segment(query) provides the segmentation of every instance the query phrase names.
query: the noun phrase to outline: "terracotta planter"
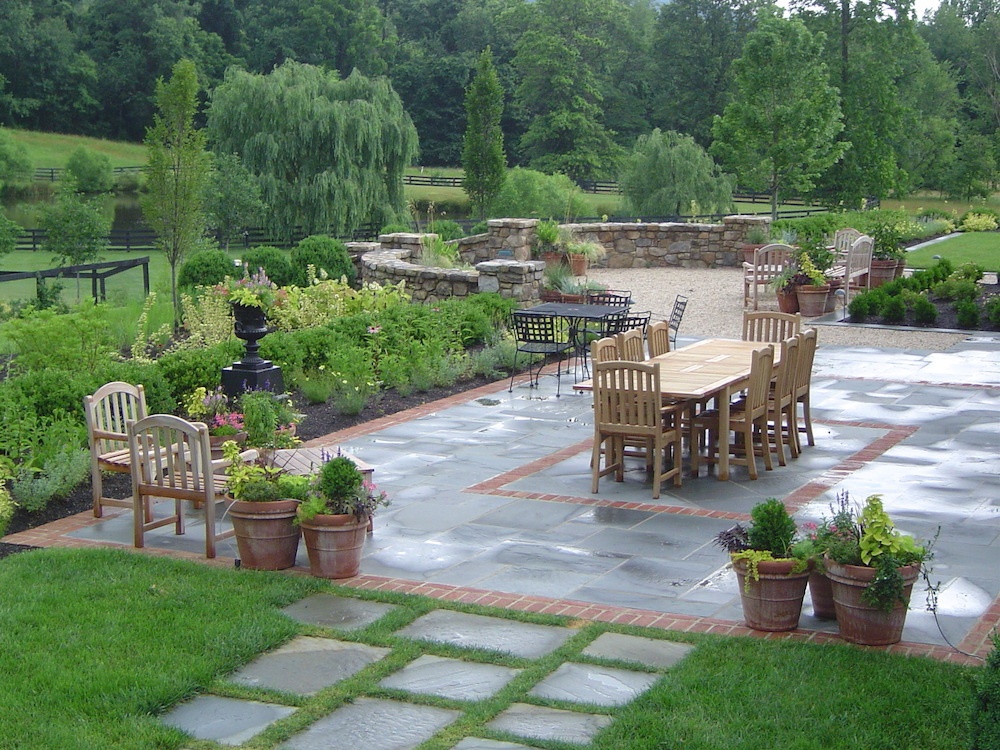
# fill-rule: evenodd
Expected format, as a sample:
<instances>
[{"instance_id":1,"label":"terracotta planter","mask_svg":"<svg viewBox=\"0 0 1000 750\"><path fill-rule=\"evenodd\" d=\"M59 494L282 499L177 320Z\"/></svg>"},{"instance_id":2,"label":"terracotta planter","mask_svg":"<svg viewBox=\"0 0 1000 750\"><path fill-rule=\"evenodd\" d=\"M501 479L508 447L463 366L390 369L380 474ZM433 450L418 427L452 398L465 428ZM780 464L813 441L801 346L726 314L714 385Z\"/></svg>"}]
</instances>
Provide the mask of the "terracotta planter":
<instances>
[{"instance_id":1,"label":"terracotta planter","mask_svg":"<svg viewBox=\"0 0 1000 750\"><path fill-rule=\"evenodd\" d=\"M776 292L779 311L783 313L795 313L799 312L799 305L797 291L788 291L780 290Z\"/></svg>"},{"instance_id":2,"label":"terracotta planter","mask_svg":"<svg viewBox=\"0 0 1000 750\"><path fill-rule=\"evenodd\" d=\"M565 257L564 254L557 251L542 251L539 257L544 261L546 268L554 267L562 265L565 261Z\"/></svg>"},{"instance_id":3,"label":"terracotta planter","mask_svg":"<svg viewBox=\"0 0 1000 750\"><path fill-rule=\"evenodd\" d=\"M369 519L365 518L359 521L353 514L337 515L325 515L321 514L300 522L310 564L310 571L313 576L338 579L352 577L358 574L364 546Z\"/></svg>"},{"instance_id":4,"label":"terracotta planter","mask_svg":"<svg viewBox=\"0 0 1000 750\"><path fill-rule=\"evenodd\" d=\"M294 522L299 501L286 499L268 502L234 501L227 512L232 520L242 567L257 570L281 570L294 566L300 537L299 527Z\"/></svg>"},{"instance_id":5,"label":"terracotta planter","mask_svg":"<svg viewBox=\"0 0 1000 750\"><path fill-rule=\"evenodd\" d=\"M763 631L785 631L797 628L809 574L808 570L798 573L790 572L799 561L791 560L762 561L758 564L759 580L755 581L751 576L747 582L748 566L746 560L734 560L733 565L738 580L745 622L750 628Z\"/></svg>"},{"instance_id":6,"label":"terracotta planter","mask_svg":"<svg viewBox=\"0 0 1000 750\"><path fill-rule=\"evenodd\" d=\"M823 315L826 305L826 301L830 291L829 285L818 286L806 284L798 287L797 294L799 307L799 311L803 317L817 317Z\"/></svg>"},{"instance_id":7,"label":"terracotta planter","mask_svg":"<svg viewBox=\"0 0 1000 750\"><path fill-rule=\"evenodd\" d=\"M744 244L742 247L745 262L752 263L754 262L754 256L756 251L766 245L760 244Z\"/></svg>"},{"instance_id":8,"label":"terracotta planter","mask_svg":"<svg viewBox=\"0 0 1000 750\"><path fill-rule=\"evenodd\" d=\"M219 459L223 457L222 446L226 441L232 440L242 447L247 439L247 434L244 430L232 435L227 435L209 436L211 451L211 455L213 459Z\"/></svg>"},{"instance_id":9,"label":"terracotta planter","mask_svg":"<svg viewBox=\"0 0 1000 750\"><path fill-rule=\"evenodd\" d=\"M569 254L568 257L571 270L574 276L582 276L586 275L589 266L589 262L587 256L579 254Z\"/></svg>"},{"instance_id":10,"label":"terracotta planter","mask_svg":"<svg viewBox=\"0 0 1000 750\"><path fill-rule=\"evenodd\" d=\"M877 571L870 567L839 564L827 557L824 561L827 577L831 580L834 603L841 637L852 643L876 646L893 644L900 641L913 585L919 575L920 565L912 565L898 569L904 580L903 602L897 602L893 609L887 612L871 606L862 597L862 593L875 576Z\"/></svg>"},{"instance_id":11,"label":"terracotta planter","mask_svg":"<svg viewBox=\"0 0 1000 750\"><path fill-rule=\"evenodd\" d=\"M897 265L897 260L882 260L872 259L869 272L869 280L870 288L876 288L894 279Z\"/></svg>"},{"instance_id":12,"label":"terracotta planter","mask_svg":"<svg viewBox=\"0 0 1000 750\"><path fill-rule=\"evenodd\" d=\"M814 616L819 619L836 620L836 614L833 597L831 580L820 570L812 570L808 580L808 585Z\"/></svg>"},{"instance_id":13,"label":"terracotta planter","mask_svg":"<svg viewBox=\"0 0 1000 750\"><path fill-rule=\"evenodd\" d=\"M894 278L898 279L902 277L904 272L906 263L904 258L902 258L897 260L897 264L894 273Z\"/></svg>"}]
</instances>

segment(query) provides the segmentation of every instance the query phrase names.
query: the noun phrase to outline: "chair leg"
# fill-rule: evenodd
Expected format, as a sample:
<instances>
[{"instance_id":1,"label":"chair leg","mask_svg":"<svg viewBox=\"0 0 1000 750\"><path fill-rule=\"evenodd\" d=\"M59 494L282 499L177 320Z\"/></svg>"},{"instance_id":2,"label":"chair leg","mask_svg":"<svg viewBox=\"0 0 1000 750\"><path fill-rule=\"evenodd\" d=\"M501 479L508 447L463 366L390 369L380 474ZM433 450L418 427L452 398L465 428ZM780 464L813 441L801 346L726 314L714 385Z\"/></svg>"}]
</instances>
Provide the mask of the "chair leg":
<instances>
[{"instance_id":1,"label":"chair leg","mask_svg":"<svg viewBox=\"0 0 1000 750\"><path fill-rule=\"evenodd\" d=\"M803 421L804 427L800 430L806 433L808 446L815 446L812 423L811 420L810 397L808 392L798 400L803 405Z\"/></svg>"},{"instance_id":2,"label":"chair leg","mask_svg":"<svg viewBox=\"0 0 1000 750\"><path fill-rule=\"evenodd\" d=\"M796 406L793 400L782 412L782 428L787 430L789 447L792 458L798 458L800 454L800 449L796 418Z\"/></svg>"},{"instance_id":3,"label":"chair leg","mask_svg":"<svg viewBox=\"0 0 1000 750\"><path fill-rule=\"evenodd\" d=\"M773 464L771 459L770 442L768 435L768 425L767 416L765 415L761 418L760 427L760 435L762 451L766 471L773 471ZM753 448L751 444L751 452Z\"/></svg>"},{"instance_id":4,"label":"chair leg","mask_svg":"<svg viewBox=\"0 0 1000 750\"><path fill-rule=\"evenodd\" d=\"M769 425L773 426L773 442L780 466L786 466L784 446L784 439L782 423L782 412L779 410L773 414L774 420L767 420ZM768 430L764 432L767 439L768 450L771 443L770 437L772 432Z\"/></svg>"}]
</instances>

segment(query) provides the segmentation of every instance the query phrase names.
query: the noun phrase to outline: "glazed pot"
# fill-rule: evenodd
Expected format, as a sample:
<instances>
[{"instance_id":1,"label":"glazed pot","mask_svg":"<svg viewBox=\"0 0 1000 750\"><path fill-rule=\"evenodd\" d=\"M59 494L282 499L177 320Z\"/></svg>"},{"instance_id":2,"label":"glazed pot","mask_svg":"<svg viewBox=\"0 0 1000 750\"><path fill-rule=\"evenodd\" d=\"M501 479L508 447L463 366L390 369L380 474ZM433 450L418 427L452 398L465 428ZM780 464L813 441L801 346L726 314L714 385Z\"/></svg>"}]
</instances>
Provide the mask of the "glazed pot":
<instances>
[{"instance_id":1,"label":"glazed pot","mask_svg":"<svg viewBox=\"0 0 1000 750\"><path fill-rule=\"evenodd\" d=\"M338 579L352 577L358 574L368 527L370 521L366 516L360 520L353 514L339 514L331 515L319 514L307 520L299 520L309 559L311 575L318 577Z\"/></svg>"},{"instance_id":2,"label":"glazed pot","mask_svg":"<svg viewBox=\"0 0 1000 750\"><path fill-rule=\"evenodd\" d=\"M299 504L297 500L284 499L267 502L251 502L234 500L228 510L235 532L241 567L257 570L281 570L294 566L301 532L295 522L296 512Z\"/></svg>"},{"instance_id":3,"label":"glazed pot","mask_svg":"<svg viewBox=\"0 0 1000 750\"><path fill-rule=\"evenodd\" d=\"M872 567L840 564L827 557L823 559L827 577L831 580L835 609L841 637L852 643L876 646L893 644L900 641L913 585L919 574L920 564L903 567L898 569L904 580L903 601L896 602L895 606L888 612L869 605L862 597L862 593L875 577L877 570Z\"/></svg>"},{"instance_id":4,"label":"glazed pot","mask_svg":"<svg viewBox=\"0 0 1000 750\"><path fill-rule=\"evenodd\" d=\"M809 575L808 570L797 573L791 571L801 562L797 560L786 560L760 561L758 565L759 581L750 576L747 560L733 560L733 566L738 579L745 623L752 629L764 631L784 631L797 629Z\"/></svg>"}]
</instances>

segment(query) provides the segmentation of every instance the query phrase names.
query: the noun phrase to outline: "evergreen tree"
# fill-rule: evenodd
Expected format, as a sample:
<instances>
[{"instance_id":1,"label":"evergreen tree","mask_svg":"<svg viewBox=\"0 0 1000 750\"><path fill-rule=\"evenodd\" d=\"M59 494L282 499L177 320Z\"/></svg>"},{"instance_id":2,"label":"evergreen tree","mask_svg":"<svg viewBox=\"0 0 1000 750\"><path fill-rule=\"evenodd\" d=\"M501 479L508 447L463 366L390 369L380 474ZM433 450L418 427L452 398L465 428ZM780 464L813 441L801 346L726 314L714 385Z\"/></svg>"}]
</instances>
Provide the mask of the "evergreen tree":
<instances>
[{"instance_id":1,"label":"evergreen tree","mask_svg":"<svg viewBox=\"0 0 1000 750\"><path fill-rule=\"evenodd\" d=\"M500 191L506 174L506 159L503 146L503 135L500 124L503 111L503 91L494 68L491 49L487 47L479 58L476 74L466 93L467 126L464 138L463 161L465 176L463 186L471 201L474 216L484 217L488 206Z\"/></svg>"},{"instance_id":2,"label":"evergreen tree","mask_svg":"<svg viewBox=\"0 0 1000 750\"><path fill-rule=\"evenodd\" d=\"M197 246L205 232L204 191L210 174L211 158L205 147L205 134L193 125L197 107L198 82L195 64L189 60L180 60L174 67L170 82L157 81L156 90L156 112L152 127L147 130L145 141L148 152L146 171L147 192L142 201L143 216L157 234L157 244L164 252L171 269L171 285L175 328L181 324L181 310L177 284L177 270L185 255Z\"/></svg>"}]
</instances>

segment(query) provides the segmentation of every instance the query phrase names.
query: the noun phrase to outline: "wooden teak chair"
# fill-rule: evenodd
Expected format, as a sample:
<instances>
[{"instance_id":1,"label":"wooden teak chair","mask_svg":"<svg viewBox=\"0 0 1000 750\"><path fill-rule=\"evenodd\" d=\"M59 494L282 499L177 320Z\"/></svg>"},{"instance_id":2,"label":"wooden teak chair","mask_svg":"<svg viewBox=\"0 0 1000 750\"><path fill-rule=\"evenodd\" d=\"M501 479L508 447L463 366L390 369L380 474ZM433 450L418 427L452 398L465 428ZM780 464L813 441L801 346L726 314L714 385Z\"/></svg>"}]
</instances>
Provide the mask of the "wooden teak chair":
<instances>
[{"instance_id":1,"label":"wooden teak chair","mask_svg":"<svg viewBox=\"0 0 1000 750\"><path fill-rule=\"evenodd\" d=\"M798 334L801 328L801 315L797 313L763 312L744 312L742 339L746 341L755 341L765 343L778 343Z\"/></svg>"},{"instance_id":2,"label":"wooden teak chair","mask_svg":"<svg viewBox=\"0 0 1000 750\"><path fill-rule=\"evenodd\" d=\"M668 321L656 321L651 323L647 329L647 345L649 358L651 358L671 352L670 330Z\"/></svg>"},{"instance_id":3,"label":"wooden teak chair","mask_svg":"<svg viewBox=\"0 0 1000 750\"><path fill-rule=\"evenodd\" d=\"M652 498L659 498L662 483L672 477L675 486L681 486L681 406L675 405L663 407L661 403L660 380L660 367L658 363L647 364L614 361L595 364L594 390L595 430L592 460L592 492L598 493L600 477L613 473L618 482L624 481L624 462L626 442L632 439L643 441L647 444L647 468L652 472ZM668 453L672 456L671 468L665 471L664 463ZM604 468L600 466L604 456Z\"/></svg>"},{"instance_id":4,"label":"wooden teak chair","mask_svg":"<svg viewBox=\"0 0 1000 750\"><path fill-rule=\"evenodd\" d=\"M213 463L207 425L200 422L189 422L173 415L156 414L126 424L131 462L133 495L134 547L143 548L145 532L173 523L177 535L184 534L183 501L200 504L204 512L206 531L206 558L216 557L216 543L234 535L233 529L219 533L216 520L216 503L225 497L226 476L214 472L226 465L221 459ZM155 499L173 499L173 513L167 517L146 519L141 511L148 503L155 512Z\"/></svg>"},{"instance_id":5,"label":"wooden teak chair","mask_svg":"<svg viewBox=\"0 0 1000 750\"><path fill-rule=\"evenodd\" d=\"M645 346L642 329L635 328L615 335L615 339L618 353L618 359L631 362L643 362L646 358Z\"/></svg>"},{"instance_id":6,"label":"wooden teak chair","mask_svg":"<svg viewBox=\"0 0 1000 750\"><path fill-rule=\"evenodd\" d=\"M785 270L788 265L792 263L798 251L789 245L774 243L755 250L753 262L743 262L744 307L750 306L754 310L758 309L760 287L766 287Z\"/></svg>"},{"instance_id":7,"label":"wooden teak chair","mask_svg":"<svg viewBox=\"0 0 1000 750\"><path fill-rule=\"evenodd\" d=\"M800 336L795 336L781 342L781 352L780 361L777 367L777 375L768 399L768 421L780 467L786 465L784 445L787 441L792 458L799 456L797 436L797 410L795 394Z\"/></svg>"},{"instance_id":8,"label":"wooden teak chair","mask_svg":"<svg viewBox=\"0 0 1000 750\"><path fill-rule=\"evenodd\" d=\"M138 420L148 416L143 386L116 381L103 385L93 394L84 397L84 406L91 460L91 474L94 517L102 518L104 506L133 507L132 498L115 498L104 495L103 472L130 473L131 460L126 427L127 420Z\"/></svg>"}]
</instances>

